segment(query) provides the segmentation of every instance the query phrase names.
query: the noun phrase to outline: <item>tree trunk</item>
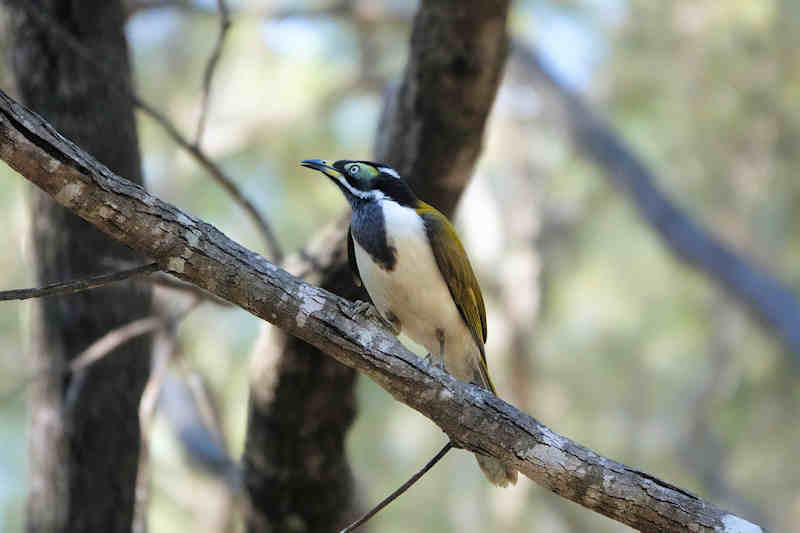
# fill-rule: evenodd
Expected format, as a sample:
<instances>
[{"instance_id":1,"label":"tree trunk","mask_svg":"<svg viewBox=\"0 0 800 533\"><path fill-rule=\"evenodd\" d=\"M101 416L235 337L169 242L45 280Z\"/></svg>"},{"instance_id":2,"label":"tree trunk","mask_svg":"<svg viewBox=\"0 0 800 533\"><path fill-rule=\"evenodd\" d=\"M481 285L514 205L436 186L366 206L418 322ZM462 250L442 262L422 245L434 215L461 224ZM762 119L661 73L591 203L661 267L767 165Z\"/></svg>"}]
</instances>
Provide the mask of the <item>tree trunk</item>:
<instances>
[{"instance_id":1,"label":"tree trunk","mask_svg":"<svg viewBox=\"0 0 800 533\"><path fill-rule=\"evenodd\" d=\"M27 506L27 530L31 532L81 531L130 532L140 440L137 404L149 373L150 339L143 337L123 345L77 375L49 373L32 387L29 445L30 485ZM11 10L12 66L20 99L114 171L139 183L143 182L132 104L125 91L130 90L131 78L122 7L118 0L44 0L32 5L17 2ZM102 335L133 320L150 315L151 291L127 282L78 294L40 299L36 311L32 363L37 369L58 369ZM41 191L33 192L30 203L32 247L38 284L76 278L113 270L119 262L138 262L136 253L109 238L88 223L70 213ZM97 58L94 65L76 53L52 28L55 24Z\"/></svg>"},{"instance_id":2,"label":"tree trunk","mask_svg":"<svg viewBox=\"0 0 800 533\"><path fill-rule=\"evenodd\" d=\"M354 518L353 481L345 453L345 436L355 415L354 371L335 362L305 342L276 332L269 334L254 355L247 439L245 451L245 480L253 507L247 521L250 533L273 531L334 531ZM423 1L414 19L409 60L401 86L392 94L378 129L375 160L386 161L402 173L421 197L450 215L471 175L482 144L483 131L497 88L507 55L506 17L508 1ZM347 223L340 221L338 227L325 233L285 267L294 274L314 273L306 279L348 299L367 299L364 293L353 285L344 246Z\"/></svg>"}]
</instances>

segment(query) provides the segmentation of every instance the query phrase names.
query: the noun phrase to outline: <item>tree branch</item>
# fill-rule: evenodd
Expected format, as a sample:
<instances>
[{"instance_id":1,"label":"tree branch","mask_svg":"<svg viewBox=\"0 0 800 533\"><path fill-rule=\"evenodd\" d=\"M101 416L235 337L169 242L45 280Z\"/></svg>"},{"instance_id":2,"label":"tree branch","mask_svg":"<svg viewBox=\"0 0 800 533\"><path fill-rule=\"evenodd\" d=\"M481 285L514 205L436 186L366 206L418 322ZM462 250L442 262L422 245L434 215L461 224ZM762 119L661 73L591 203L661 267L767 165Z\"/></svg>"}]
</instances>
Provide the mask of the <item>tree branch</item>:
<instances>
[{"instance_id":1,"label":"tree branch","mask_svg":"<svg viewBox=\"0 0 800 533\"><path fill-rule=\"evenodd\" d=\"M40 288L19 289L0 291L0 301L17 300L22 300L47 296L71 294L104 286L113 283L153 273L160 270L156 262L131 269L75 280L48 285Z\"/></svg>"},{"instance_id":2,"label":"tree branch","mask_svg":"<svg viewBox=\"0 0 800 533\"><path fill-rule=\"evenodd\" d=\"M772 327L794 358L795 363L800 367L800 301L790 286L782 282L730 248L709 231L693 221L689 214L675 205L657 186L657 178L627 145L611 126L593 113L584 101L557 78L535 50L523 44L515 43L513 52L543 84L558 98L566 113L568 126L576 145L603 170L609 179L627 194L644 219L666 243L670 250L723 286L738 298L764 323Z\"/></svg>"},{"instance_id":3,"label":"tree branch","mask_svg":"<svg viewBox=\"0 0 800 533\"><path fill-rule=\"evenodd\" d=\"M344 364L360 370L395 397L437 423L458 447L498 457L546 488L599 513L643 531L762 531L759 527L718 508L687 491L602 456L558 434L487 391L459 381L405 349L396 338L378 324L357 316L352 303L314 286L308 285L233 241L212 226L148 194L143 188L117 176L55 131L45 120L15 102L0 90L0 159L65 206L115 239L156 260L168 272L208 290L317 347Z\"/></svg>"},{"instance_id":4,"label":"tree branch","mask_svg":"<svg viewBox=\"0 0 800 533\"><path fill-rule=\"evenodd\" d=\"M231 24L229 9L225 0L217 0L219 15L219 29L218 36L211 54L204 69L203 82L203 89L200 116L198 121L194 144L199 148L201 144L201 140L205 129L210 100L211 83L222 52L224 42Z\"/></svg>"}]
</instances>

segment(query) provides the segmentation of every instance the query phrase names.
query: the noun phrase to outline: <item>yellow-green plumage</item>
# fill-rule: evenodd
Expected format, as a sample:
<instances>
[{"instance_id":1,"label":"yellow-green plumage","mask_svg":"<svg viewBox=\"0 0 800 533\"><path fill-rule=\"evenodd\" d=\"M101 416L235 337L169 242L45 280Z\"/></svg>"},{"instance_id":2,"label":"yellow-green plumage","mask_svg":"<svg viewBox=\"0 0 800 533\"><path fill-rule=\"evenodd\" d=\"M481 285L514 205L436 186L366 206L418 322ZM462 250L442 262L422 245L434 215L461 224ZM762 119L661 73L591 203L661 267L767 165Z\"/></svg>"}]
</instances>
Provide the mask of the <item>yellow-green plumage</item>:
<instances>
[{"instance_id":1,"label":"yellow-green plumage","mask_svg":"<svg viewBox=\"0 0 800 533\"><path fill-rule=\"evenodd\" d=\"M465 250L451 222L435 208L418 200L396 171L379 163L343 160L332 165L320 160L305 160L304 165L324 173L335 182L353 207L353 215L347 238L349 262L357 282L363 285L379 313L399 331L428 350L433 361L444 366L456 379L479 385L494 393L495 389L489 376L484 347L487 336L486 313L481 291ZM504 486L517 482L517 472L497 459L476 453L476 458L486 477L495 485Z\"/></svg>"},{"instance_id":2,"label":"yellow-green plumage","mask_svg":"<svg viewBox=\"0 0 800 533\"><path fill-rule=\"evenodd\" d=\"M430 205L417 200L411 209L384 200L382 210L386 225L385 235L396 256L396 263L391 270L377 264L350 234L349 248L354 256L351 262L379 312L414 341L427 347L434 361L441 361L449 372L459 379L480 385L494 393L495 389L488 373L484 345L487 335L485 308L479 285L466 253L452 225L447 218ZM516 483L517 472L494 458L476 454L476 458L487 479L499 486Z\"/></svg>"},{"instance_id":3,"label":"yellow-green plumage","mask_svg":"<svg viewBox=\"0 0 800 533\"><path fill-rule=\"evenodd\" d=\"M434 225L438 227L427 232L438 267L447 285L453 300L471 333L481 353L481 366L479 370L483 386L492 392L496 392L488 372L484 347L487 337L487 328L484 302L481 291L465 250L451 222L437 210L428 204L418 200L415 210L423 219L428 227Z\"/></svg>"}]
</instances>

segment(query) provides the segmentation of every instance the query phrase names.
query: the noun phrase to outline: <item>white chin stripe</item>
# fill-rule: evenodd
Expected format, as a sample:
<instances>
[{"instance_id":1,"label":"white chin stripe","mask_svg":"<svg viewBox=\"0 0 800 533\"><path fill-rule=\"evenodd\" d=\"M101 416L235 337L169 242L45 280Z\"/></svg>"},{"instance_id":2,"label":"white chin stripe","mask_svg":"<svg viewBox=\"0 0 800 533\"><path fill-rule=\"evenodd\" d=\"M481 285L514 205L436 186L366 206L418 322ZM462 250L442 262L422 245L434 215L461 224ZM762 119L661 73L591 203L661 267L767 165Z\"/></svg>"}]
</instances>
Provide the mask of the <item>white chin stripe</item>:
<instances>
[{"instance_id":1,"label":"white chin stripe","mask_svg":"<svg viewBox=\"0 0 800 533\"><path fill-rule=\"evenodd\" d=\"M400 180L400 176L397 171L389 167L377 167L379 171L380 172L388 174Z\"/></svg>"},{"instance_id":2,"label":"white chin stripe","mask_svg":"<svg viewBox=\"0 0 800 533\"><path fill-rule=\"evenodd\" d=\"M382 192L377 190L364 191L354 188L344 177L338 176L336 178L338 182L342 184L350 193L359 198L366 200L379 200L385 198L385 196Z\"/></svg>"}]
</instances>

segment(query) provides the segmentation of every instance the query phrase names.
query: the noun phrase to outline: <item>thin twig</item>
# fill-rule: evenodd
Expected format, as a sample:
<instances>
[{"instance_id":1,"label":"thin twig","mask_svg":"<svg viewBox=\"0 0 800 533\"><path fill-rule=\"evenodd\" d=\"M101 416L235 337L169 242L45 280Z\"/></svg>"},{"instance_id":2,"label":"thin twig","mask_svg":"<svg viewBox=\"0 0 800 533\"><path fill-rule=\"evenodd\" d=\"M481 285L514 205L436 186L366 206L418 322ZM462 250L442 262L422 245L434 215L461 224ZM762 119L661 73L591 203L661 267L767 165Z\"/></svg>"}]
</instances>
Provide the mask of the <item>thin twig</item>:
<instances>
[{"instance_id":1,"label":"thin twig","mask_svg":"<svg viewBox=\"0 0 800 533\"><path fill-rule=\"evenodd\" d=\"M89 374L84 372L85 368L101 359L118 347L136 337L161 329L171 329L199 304L198 299L193 299L184 309L170 316L164 317L159 316L149 317L133 321L109 332L96 341L70 362L67 370L73 374L73 378L70 382L65 394L64 401L65 410L70 412L77 398L77 394L83 388L83 384Z\"/></svg>"},{"instance_id":2,"label":"thin twig","mask_svg":"<svg viewBox=\"0 0 800 533\"><path fill-rule=\"evenodd\" d=\"M145 317L131 322L121 327L115 329L109 332L93 343L77 357L72 360L69 365L70 372L76 372L85 368L97 361L121 345L136 337L140 336L153 331L161 327L164 321L161 317Z\"/></svg>"},{"instance_id":3,"label":"thin twig","mask_svg":"<svg viewBox=\"0 0 800 533\"><path fill-rule=\"evenodd\" d=\"M148 275L161 269L156 262L130 269L76 280L51 284L38 288L19 289L0 291L0 301L21 300L50 296L71 294L101 287L110 284L140 276Z\"/></svg>"},{"instance_id":4,"label":"thin twig","mask_svg":"<svg viewBox=\"0 0 800 533\"><path fill-rule=\"evenodd\" d=\"M213 76L219 61L226 36L231 25L230 13L225 0L217 0L220 24L218 36L214 47L206 65L203 78L203 89L200 116L198 120L197 128L194 145L200 149L202 136L205 129L209 105L211 84Z\"/></svg>"},{"instance_id":5,"label":"thin twig","mask_svg":"<svg viewBox=\"0 0 800 533\"><path fill-rule=\"evenodd\" d=\"M310 18L346 16L354 12L348 1L339 1L326 6L322 6L318 8L276 7L269 5L262 7L240 7L234 11L238 15L245 15L254 18L267 18L277 20L299 17ZM216 16L217 10L185 0L130 0L126 8L126 15L129 17L141 11L157 9L173 9L194 15L209 16Z\"/></svg>"},{"instance_id":6,"label":"thin twig","mask_svg":"<svg viewBox=\"0 0 800 533\"><path fill-rule=\"evenodd\" d=\"M268 245L271 257L276 264L283 261L283 253L270 224L230 177L226 175L220 167L210 159L206 153L183 136L169 119L165 115L137 96L132 95L133 103L157 122L177 144L195 158L198 163L204 168L231 197L234 201L238 203L252 219L258 228Z\"/></svg>"},{"instance_id":7,"label":"thin twig","mask_svg":"<svg viewBox=\"0 0 800 533\"><path fill-rule=\"evenodd\" d=\"M134 105L154 119L166 132L176 144L192 156L251 218L266 242L273 262L280 263L283 259L283 252L270 224L234 182L206 153L184 136L166 116L118 81L116 76L111 75L112 71L110 66L97 60L89 49L60 27L58 22L36 9L34 4L17 0L1 0L23 10L45 30L50 32L76 53L80 58L101 71L111 81L110 86L121 92L132 101Z\"/></svg>"},{"instance_id":8,"label":"thin twig","mask_svg":"<svg viewBox=\"0 0 800 533\"><path fill-rule=\"evenodd\" d=\"M176 327L166 327L160 329L155 338L153 353L153 363L150 375L141 397L139 409L139 415L143 441L147 441L161 387L170 365L178 349L178 339Z\"/></svg>"},{"instance_id":9,"label":"thin twig","mask_svg":"<svg viewBox=\"0 0 800 533\"><path fill-rule=\"evenodd\" d=\"M4 404L21 393L26 388L35 381L50 375L76 373L96 362L121 345L137 337L159 329L172 327L183 319L201 302L197 299L193 299L191 303L181 310L167 317L159 316L152 316L135 320L110 331L98 339L73 359L36 372L21 380L16 386L0 395L0 404ZM69 403L68 399L64 402Z\"/></svg>"},{"instance_id":10,"label":"thin twig","mask_svg":"<svg viewBox=\"0 0 800 533\"><path fill-rule=\"evenodd\" d=\"M193 296L196 298L210 302L222 307L233 308L235 306L229 302L200 287L191 283L182 281L176 277L163 273L159 273L147 279L147 283L175 291L179 291Z\"/></svg>"},{"instance_id":11,"label":"thin twig","mask_svg":"<svg viewBox=\"0 0 800 533\"><path fill-rule=\"evenodd\" d=\"M429 470L451 450L454 446L453 441L449 441L420 471L419 471L402 485L369 511L357 520L340 531L340 533L349 533L362 525L370 519L382 509L406 491L422 477Z\"/></svg>"},{"instance_id":12,"label":"thin twig","mask_svg":"<svg viewBox=\"0 0 800 533\"><path fill-rule=\"evenodd\" d=\"M175 277L157 269L157 271L151 274L146 277L142 276L134 279L135 282L142 285L162 287L176 292L180 292L197 299L206 301L220 306L230 308L235 306L228 302L206 290L201 288L196 285L189 282L182 281ZM103 266L110 268L126 269L130 268L128 262L122 261L111 260L107 261L103 261Z\"/></svg>"},{"instance_id":13,"label":"thin twig","mask_svg":"<svg viewBox=\"0 0 800 533\"><path fill-rule=\"evenodd\" d=\"M151 372L142 394L139 405L140 441L140 447L139 467L136 481L134 515L132 529L132 533L145 533L147 529L146 525L152 466L150 459L150 437L154 411L161 387L168 368L169 363L176 351L178 343L176 328L162 328L156 334L154 339Z\"/></svg>"}]
</instances>

